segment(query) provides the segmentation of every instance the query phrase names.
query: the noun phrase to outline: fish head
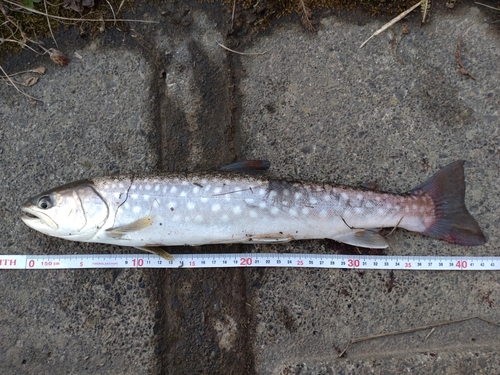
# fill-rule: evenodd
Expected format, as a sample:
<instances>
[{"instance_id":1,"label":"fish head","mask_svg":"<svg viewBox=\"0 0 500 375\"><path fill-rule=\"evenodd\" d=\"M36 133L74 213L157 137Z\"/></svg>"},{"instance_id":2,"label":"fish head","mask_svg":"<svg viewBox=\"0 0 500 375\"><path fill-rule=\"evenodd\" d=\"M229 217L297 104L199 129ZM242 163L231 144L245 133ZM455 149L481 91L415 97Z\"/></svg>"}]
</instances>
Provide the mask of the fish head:
<instances>
[{"instance_id":1,"label":"fish head","mask_svg":"<svg viewBox=\"0 0 500 375\"><path fill-rule=\"evenodd\" d=\"M62 186L45 192L30 199L22 205L21 209L23 213L21 218L26 225L40 232L51 236L78 241L90 241L104 224L109 215L109 208L106 202L98 192L91 180L84 180Z\"/></svg>"}]
</instances>

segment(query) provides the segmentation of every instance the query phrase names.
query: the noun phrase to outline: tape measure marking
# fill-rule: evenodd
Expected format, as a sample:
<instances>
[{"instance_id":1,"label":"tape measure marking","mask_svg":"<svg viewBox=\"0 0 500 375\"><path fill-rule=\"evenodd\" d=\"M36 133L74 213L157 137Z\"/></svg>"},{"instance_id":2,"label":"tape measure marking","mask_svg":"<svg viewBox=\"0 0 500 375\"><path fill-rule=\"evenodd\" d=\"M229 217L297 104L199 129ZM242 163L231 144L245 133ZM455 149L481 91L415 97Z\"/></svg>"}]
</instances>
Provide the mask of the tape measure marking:
<instances>
[{"instance_id":1,"label":"tape measure marking","mask_svg":"<svg viewBox=\"0 0 500 375\"><path fill-rule=\"evenodd\" d=\"M240 267L274 267L356 269L380 269L393 270L397 269L414 270L500 270L500 257L461 257L451 256L447 257L429 256L422 257L410 256L389 256L309 254L253 253L234 253L230 254L173 254L174 260L169 261L152 254L105 254L43 255L0 255L0 269L72 269L95 268L217 268Z\"/></svg>"}]
</instances>

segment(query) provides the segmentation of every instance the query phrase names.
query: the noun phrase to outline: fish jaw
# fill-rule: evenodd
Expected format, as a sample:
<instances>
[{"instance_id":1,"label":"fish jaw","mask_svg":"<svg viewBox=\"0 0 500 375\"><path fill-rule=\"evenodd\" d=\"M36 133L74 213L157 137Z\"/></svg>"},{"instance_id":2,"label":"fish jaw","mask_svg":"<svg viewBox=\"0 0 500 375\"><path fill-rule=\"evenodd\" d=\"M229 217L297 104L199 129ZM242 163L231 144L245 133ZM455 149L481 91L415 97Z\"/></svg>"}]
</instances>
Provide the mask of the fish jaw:
<instances>
[{"instance_id":1,"label":"fish jaw","mask_svg":"<svg viewBox=\"0 0 500 375\"><path fill-rule=\"evenodd\" d=\"M30 204L28 202L23 205L21 209L23 213L21 219L25 224L31 228L46 234L47 230L47 226L53 230L57 230L59 227L56 222L47 215L41 212L35 211L34 209L30 208Z\"/></svg>"}]
</instances>

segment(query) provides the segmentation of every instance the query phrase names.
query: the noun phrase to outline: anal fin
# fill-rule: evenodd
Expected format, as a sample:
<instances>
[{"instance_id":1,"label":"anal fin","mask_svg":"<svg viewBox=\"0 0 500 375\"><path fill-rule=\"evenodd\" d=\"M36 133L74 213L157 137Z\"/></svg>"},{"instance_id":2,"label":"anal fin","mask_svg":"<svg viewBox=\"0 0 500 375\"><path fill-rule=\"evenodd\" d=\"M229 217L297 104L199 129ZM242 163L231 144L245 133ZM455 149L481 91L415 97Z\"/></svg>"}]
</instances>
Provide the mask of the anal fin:
<instances>
[{"instance_id":1,"label":"anal fin","mask_svg":"<svg viewBox=\"0 0 500 375\"><path fill-rule=\"evenodd\" d=\"M355 246L366 248L379 249L383 249L388 247L388 243L386 242L385 238L373 230L358 230L331 237L333 240Z\"/></svg>"},{"instance_id":2,"label":"anal fin","mask_svg":"<svg viewBox=\"0 0 500 375\"><path fill-rule=\"evenodd\" d=\"M164 249L167 247L161 246L150 246L146 245L146 246L135 247L141 250L149 252L159 256L167 260L174 260L174 257Z\"/></svg>"}]
</instances>

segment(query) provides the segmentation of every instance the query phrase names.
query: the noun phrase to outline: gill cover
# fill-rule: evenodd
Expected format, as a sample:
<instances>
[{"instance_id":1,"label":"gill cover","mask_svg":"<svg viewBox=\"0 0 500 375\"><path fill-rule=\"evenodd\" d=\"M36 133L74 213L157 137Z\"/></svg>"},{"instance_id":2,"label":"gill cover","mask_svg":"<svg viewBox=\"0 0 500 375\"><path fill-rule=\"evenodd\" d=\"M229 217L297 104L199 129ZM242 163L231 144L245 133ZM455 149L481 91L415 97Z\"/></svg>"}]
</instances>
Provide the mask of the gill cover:
<instances>
[{"instance_id":1,"label":"gill cover","mask_svg":"<svg viewBox=\"0 0 500 375\"><path fill-rule=\"evenodd\" d=\"M93 237L106 221L109 211L108 206L96 189L91 180L84 180L61 186L43 193L27 201L22 207L23 214L22 219L25 224L32 228L45 234L70 240L84 241L89 240Z\"/></svg>"}]
</instances>

